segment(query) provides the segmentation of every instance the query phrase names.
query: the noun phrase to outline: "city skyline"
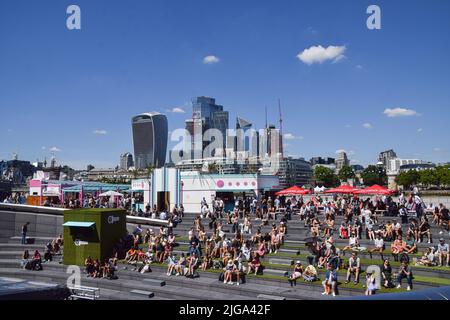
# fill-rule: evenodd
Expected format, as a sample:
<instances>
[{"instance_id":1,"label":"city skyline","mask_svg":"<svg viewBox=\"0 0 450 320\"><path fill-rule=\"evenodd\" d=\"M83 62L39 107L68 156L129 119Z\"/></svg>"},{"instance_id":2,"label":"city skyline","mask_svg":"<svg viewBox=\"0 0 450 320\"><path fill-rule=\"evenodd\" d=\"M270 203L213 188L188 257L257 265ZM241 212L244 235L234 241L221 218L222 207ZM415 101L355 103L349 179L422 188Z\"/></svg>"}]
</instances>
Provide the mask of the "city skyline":
<instances>
[{"instance_id":1,"label":"city skyline","mask_svg":"<svg viewBox=\"0 0 450 320\"><path fill-rule=\"evenodd\" d=\"M214 97L234 119L238 116L251 121L258 130L264 127L264 107L268 107L270 123L278 126L278 97L282 104L285 154L309 159L316 156L337 157L336 151L345 150L353 164L376 163L379 152L393 148L400 158L415 158L439 163L450 161L450 146L446 132L450 111L450 65L448 61L450 42L446 33L450 26L450 3L443 1L422 2L400 1L377 1L382 13L382 30L368 30L366 25L368 1L353 4L325 1L319 6L297 1L286 1L279 4L231 1L226 4L203 1L189 4L178 1L137 1L131 5L98 1L94 3L81 0L82 30L68 31L65 26L67 1L54 5L21 1L0 3L0 37L4 43L0 56L0 109L8 122L0 128L0 159L8 160L15 151L21 159L33 161L55 154L59 162L82 170L90 163L97 167L116 167L120 153L133 150L129 120L136 114L155 111L167 114L170 132L182 127L192 113L191 98L198 96ZM169 142L168 151L177 143Z\"/></svg>"}]
</instances>

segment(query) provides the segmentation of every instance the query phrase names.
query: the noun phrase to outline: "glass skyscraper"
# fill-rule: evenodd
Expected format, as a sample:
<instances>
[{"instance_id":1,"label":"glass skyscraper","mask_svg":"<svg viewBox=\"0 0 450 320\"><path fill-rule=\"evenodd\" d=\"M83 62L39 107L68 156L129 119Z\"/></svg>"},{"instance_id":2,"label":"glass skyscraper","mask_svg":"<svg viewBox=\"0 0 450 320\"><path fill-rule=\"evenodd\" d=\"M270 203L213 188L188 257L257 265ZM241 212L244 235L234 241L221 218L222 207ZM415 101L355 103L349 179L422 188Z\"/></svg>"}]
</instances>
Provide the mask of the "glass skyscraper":
<instances>
[{"instance_id":1,"label":"glass skyscraper","mask_svg":"<svg viewBox=\"0 0 450 320\"><path fill-rule=\"evenodd\" d=\"M196 134L204 134L207 129L216 129L221 132L223 139L223 150L226 146L227 129L229 128L229 115L228 111L224 111L222 105L216 105L214 98L201 96L192 99L193 112L192 119L186 120L186 130L190 133L192 138L194 135L194 127L198 128ZM209 143L203 141L201 147L196 145L196 139L192 139L192 150L200 149L203 150Z\"/></svg>"},{"instance_id":2,"label":"glass skyscraper","mask_svg":"<svg viewBox=\"0 0 450 320\"><path fill-rule=\"evenodd\" d=\"M132 127L134 151L134 157L135 167L138 169L143 169L149 166L156 168L161 167L165 165L167 148L168 134L168 123L166 115L154 112L152 113L144 113L132 118Z\"/></svg>"}]
</instances>

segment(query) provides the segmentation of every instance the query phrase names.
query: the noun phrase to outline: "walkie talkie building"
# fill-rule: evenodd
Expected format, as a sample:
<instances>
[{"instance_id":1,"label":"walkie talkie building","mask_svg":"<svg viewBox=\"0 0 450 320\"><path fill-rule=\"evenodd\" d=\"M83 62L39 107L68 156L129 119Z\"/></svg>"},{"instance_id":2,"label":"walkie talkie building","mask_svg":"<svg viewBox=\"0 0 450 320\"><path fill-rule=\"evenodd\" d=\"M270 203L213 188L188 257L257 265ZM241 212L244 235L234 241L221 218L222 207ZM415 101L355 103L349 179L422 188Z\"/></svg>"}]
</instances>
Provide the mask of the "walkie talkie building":
<instances>
[{"instance_id":1,"label":"walkie talkie building","mask_svg":"<svg viewBox=\"0 0 450 320\"><path fill-rule=\"evenodd\" d=\"M167 118L165 115L155 112L150 113L143 113L132 118L132 125L135 167L138 169L143 169L149 166L156 168L164 166L166 160L166 156L168 136L168 123Z\"/></svg>"}]
</instances>

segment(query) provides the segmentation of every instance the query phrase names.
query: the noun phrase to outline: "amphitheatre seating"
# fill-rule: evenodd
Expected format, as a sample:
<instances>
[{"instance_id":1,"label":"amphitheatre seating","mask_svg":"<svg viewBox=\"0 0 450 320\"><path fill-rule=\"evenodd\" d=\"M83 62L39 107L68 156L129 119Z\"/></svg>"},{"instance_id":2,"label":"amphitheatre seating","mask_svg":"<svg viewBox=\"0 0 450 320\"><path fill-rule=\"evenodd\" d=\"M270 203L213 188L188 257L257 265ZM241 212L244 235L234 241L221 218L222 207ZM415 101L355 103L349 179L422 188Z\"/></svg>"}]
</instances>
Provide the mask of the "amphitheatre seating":
<instances>
[{"instance_id":1,"label":"amphitheatre seating","mask_svg":"<svg viewBox=\"0 0 450 320\"><path fill-rule=\"evenodd\" d=\"M276 254L267 254L261 261L265 268L263 276L251 274L246 277L246 283L238 287L223 284L217 280L222 270L209 270L205 272L198 270L201 278L191 279L184 277L166 276L167 265L163 264L151 264L152 273L139 274L132 266L119 263L118 280L92 279L83 274L81 282L83 286L100 289L99 299L198 299L202 300L209 299L261 300L266 299L330 299L321 295L323 290L320 280L312 283L299 280L296 287L291 288L284 274L292 272L292 263L298 259L305 265L310 254L305 244L305 239L310 237L309 231L297 215L292 215L292 220L288 221L286 240ZM43 250L46 243L53 238L34 235L35 243L28 245L20 245L21 236L16 235L0 243L0 276L6 276L64 284L67 280L66 267L59 263L60 257L55 257L55 261L43 263L44 271L32 271L20 269L19 263L23 250ZM422 267L412 265L414 280L414 290L450 284L450 268ZM374 252L372 260L365 252L360 252L362 271L360 285L344 284L346 270L338 271L338 287L340 296L360 296L364 294L365 270L370 265L381 265L381 256ZM187 234L198 214L186 213L182 222L174 229L179 246L175 248L176 253L186 252L188 247ZM130 228L140 224L145 228L144 218L134 216L127 222ZM447 232L443 235L438 235L439 229L432 225L434 241L433 245L437 245L437 239L442 236L447 240L450 238ZM342 249L349 241L335 238L336 245ZM374 246L363 236L361 245L367 247ZM390 244L386 243L387 250L384 255L393 261L389 248ZM273 220L269 220L269 226L262 227L262 232L269 232ZM420 253L430 245L426 243L419 243ZM201 220L209 235L208 218ZM393 220L398 218L379 216L379 221ZM337 216L336 221L336 230L344 218ZM325 269L317 269L319 278L323 278ZM260 222L253 220L253 233ZM392 262L394 273L398 268L398 263ZM396 289L379 291L382 292L401 292ZM231 229L226 224L222 218L225 229ZM157 223L161 223L160 219L151 219ZM344 259L348 259L351 254L346 254ZM233 237L228 231L227 236ZM247 239L251 236L245 235Z\"/></svg>"},{"instance_id":2,"label":"amphitheatre seating","mask_svg":"<svg viewBox=\"0 0 450 320\"><path fill-rule=\"evenodd\" d=\"M169 224L167 220L155 219L150 218L133 216L127 215L127 223L134 223L143 225L156 226L161 226L168 227Z\"/></svg>"}]
</instances>

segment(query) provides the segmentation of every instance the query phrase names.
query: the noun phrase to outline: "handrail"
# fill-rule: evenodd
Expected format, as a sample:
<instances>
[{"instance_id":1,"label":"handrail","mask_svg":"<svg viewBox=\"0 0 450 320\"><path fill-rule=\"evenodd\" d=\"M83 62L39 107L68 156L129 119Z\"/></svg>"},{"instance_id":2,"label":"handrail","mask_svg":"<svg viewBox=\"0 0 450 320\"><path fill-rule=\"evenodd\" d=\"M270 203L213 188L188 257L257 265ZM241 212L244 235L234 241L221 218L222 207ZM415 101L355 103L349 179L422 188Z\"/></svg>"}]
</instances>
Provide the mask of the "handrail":
<instances>
[{"instance_id":1,"label":"handrail","mask_svg":"<svg viewBox=\"0 0 450 320\"><path fill-rule=\"evenodd\" d=\"M93 300L98 299L100 296L100 288L89 287L81 286L68 286L68 289L72 291L72 293L71 297L73 298L77 298Z\"/></svg>"},{"instance_id":2,"label":"handrail","mask_svg":"<svg viewBox=\"0 0 450 320\"><path fill-rule=\"evenodd\" d=\"M17 212L24 212L46 214L62 216L64 212L71 209L58 208L28 205L14 204L4 203L0 203L0 210L3 210ZM166 220L156 219L127 215L127 223L134 223L148 225L168 226L169 222Z\"/></svg>"},{"instance_id":3,"label":"handrail","mask_svg":"<svg viewBox=\"0 0 450 320\"><path fill-rule=\"evenodd\" d=\"M0 203L0 210L18 211L23 212L41 213L57 215L63 215L64 211L66 211L69 209L51 207L39 206L28 205L16 204L4 203Z\"/></svg>"}]
</instances>

